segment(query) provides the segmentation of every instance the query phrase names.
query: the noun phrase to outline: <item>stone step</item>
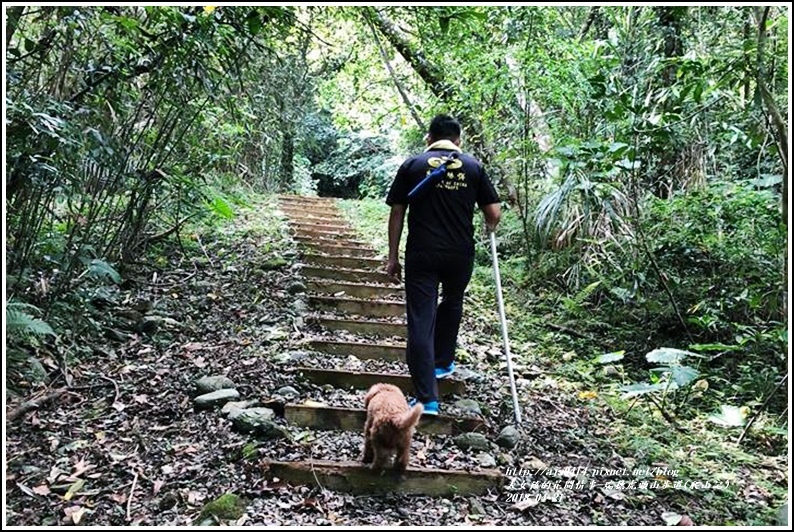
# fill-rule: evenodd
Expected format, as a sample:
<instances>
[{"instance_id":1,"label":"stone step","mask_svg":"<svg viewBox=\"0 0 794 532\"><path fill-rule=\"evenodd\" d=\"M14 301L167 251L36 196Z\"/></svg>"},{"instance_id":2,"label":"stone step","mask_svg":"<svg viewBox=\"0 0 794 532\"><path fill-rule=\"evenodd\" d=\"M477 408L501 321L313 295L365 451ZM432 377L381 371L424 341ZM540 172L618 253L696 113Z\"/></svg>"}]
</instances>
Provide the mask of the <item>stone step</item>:
<instances>
[{"instance_id":1,"label":"stone step","mask_svg":"<svg viewBox=\"0 0 794 532\"><path fill-rule=\"evenodd\" d=\"M342 215L340 210L334 206L318 206L294 204L282 204L279 208L281 211L291 216L301 217L306 216L319 216L337 219L342 219Z\"/></svg>"},{"instance_id":2,"label":"stone step","mask_svg":"<svg viewBox=\"0 0 794 532\"><path fill-rule=\"evenodd\" d=\"M300 367L295 370L310 382L320 385L329 384L341 389L353 388L365 390L377 383L393 384L399 388L406 394L413 394L413 387L410 375L361 372L357 372L342 370L318 369L305 367ZM465 381L447 378L438 380L438 391L440 395L462 395L465 391Z\"/></svg>"},{"instance_id":3,"label":"stone step","mask_svg":"<svg viewBox=\"0 0 794 532\"><path fill-rule=\"evenodd\" d=\"M319 293L326 294L337 294L344 293L344 295L359 298L394 297L403 298L404 292L402 289L386 286L358 283L352 283L333 281L323 281L311 280L307 282L308 290Z\"/></svg>"},{"instance_id":4,"label":"stone step","mask_svg":"<svg viewBox=\"0 0 794 532\"><path fill-rule=\"evenodd\" d=\"M310 279L321 279L365 283L379 283L386 284L390 283L389 277L383 272L362 270L343 268L332 268L320 266L302 265L301 267L302 275ZM391 285L396 287L401 285Z\"/></svg>"},{"instance_id":5,"label":"stone step","mask_svg":"<svg viewBox=\"0 0 794 532\"><path fill-rule=\"evenodd\" d=\"M280 209L283 213L288 215L288 221L304 222L309 223L323 223L327 222L334 223L345 222L340 212L331 210L321 211L306 210L304 207L281 207Z\"/></svg>"},{"instance_id":6,"label":"stone step","mask_svg":"<svg viewBox=\"0 0 794 532\"><path fill-rule=\"evenodd\" d=\"M312 307L319 310L332 311L370 317L380 317L403 316L405 313L405 304L400 302L392 302L380 300L369 300L346 297L312 296L308 299Z\"/></svg>"},{"instance_id":7,"label":"stone step","mask_svg":"<svg viewBox=\"0 0 794 532\"><path fill-rule=\"evenodd\" d=\"M302 245L310 243L314 243L322 245L334 245L348 247L357 247L369 249L369 245L365 242L352 238L340 238L321 236L293 235L293 239Z\"/></svg>"},{"instance_id":8,"label":"stone step","mask_svg":"<svg viewBox=\"0 0 794 532\"><path fill-rule=\"evenodd\" d=\"M371 271L384 270L386 265L386 261L376 258L333 256L306 253L302 255L302 261L308 264L313 265L336 267L350 269L361 269Z\"/></svg>"},{"instance_id":9,"label":"stone step","mask_svg":"<svg viewBox=\"0 0 794 532\"><path fill-rule=\"evenodd\" d=\"M353 230L349 225L344 224L340 221L334 222L310 223L312 222L298 222L293 219L289 221L291 227L307 231L328 231L336 233L340 233L349 232Z\"/></svg>"},{"instance_id":10,"label":"stone step","mask_svg":"<svg viewBox=\"0 0 794 532\"><path fill-rule=\"evenodd\" d=\"M405 361L405 345L396 345L380 343L350 342L336 341L316 340L308 343L309 348L317 352L346 357L353 356L362 360L369 360L374 359L394 361Z\"/></svg>"},{"instance_id":11,"label":"stone step","mask_svg":"<svg viewBox=\"0 0 794 532\"><path fill-rule=\"evenodd\" d=\"M321 237L333 239L338 241L340 239L355 239L359 236L351 230L331 230L307 229L300 227L292 227L291 229L294 235L305 237Z\"/></svg>"},{"instance_id":12,"label":"stone step","mask_svg":"<svg viewBox=\"0 0 794 532\"><path fill-rule=\"evenodd\" d=\"M279 196L279 200L285 202L308 203L336 204L338 198L332 197L310 196L305 196L293 194L284 194Z\"/></svg>"},{"instance_id":13,"label":"stone step","mask_svg":"<svg viewBox=\"0 0 794 532\"><path fill-rule=\"evenodd\" d=\"M291 404L286 404L284 416L289 423L293 425L318 430L335 430L356 432L363 431L367 413L365 409L356 409L326 406L319 407ZM462 417L458 418L446 416L431 416L423 415L416 429L421 433L440 435L456 435L468 432L487 432L489 428L483 419Z\"/></svg>"},{"instance_id":14,"label":"stone step","mask_svg":"<svg viewBox=\"0 0 794 532\"><path fill-rule=\"evenodd\" d=\"M330 331L346 331L355 334L359 334L369 336L394 337L399 337L405 340L407 333L407 328L405 323L396 323L372 320L350 320L321 317L316 319L317 323L321 326Z\"/></svg>"},{"instance_id":15,"label":"stone step","mask_svg":"<svg viewBox=\"0 0 794 532\"><path fill-rule=\"evenodd\" d=\"M397 480L394 474L373 470L367 465L359 462L347 461L342 462L312 460L299 462L265 461L263 474L269 479L278 478L292 484L317 485L326 489L370 495L374 494L395 493L411 495L442 496L460 496L485 494L490 490L498 490L504 486L505 478L500 471L491 469L470 472L462 471L409 467L401 479Z\"/></svg>"},{"instance_id":16,"label":"stone step","mask_svg":"<svg viewBox=\"0 0 794 532\"><path fill-rule=\"evenodd\" d=\"M346 246L327 244L320 242L307 242L302 243L302 246L310 250L312 253L333 256L348 256L355 257L374 258L378 257L378 253L374 250L370 248L362 246Z\"/></svg>"}]
</instances>

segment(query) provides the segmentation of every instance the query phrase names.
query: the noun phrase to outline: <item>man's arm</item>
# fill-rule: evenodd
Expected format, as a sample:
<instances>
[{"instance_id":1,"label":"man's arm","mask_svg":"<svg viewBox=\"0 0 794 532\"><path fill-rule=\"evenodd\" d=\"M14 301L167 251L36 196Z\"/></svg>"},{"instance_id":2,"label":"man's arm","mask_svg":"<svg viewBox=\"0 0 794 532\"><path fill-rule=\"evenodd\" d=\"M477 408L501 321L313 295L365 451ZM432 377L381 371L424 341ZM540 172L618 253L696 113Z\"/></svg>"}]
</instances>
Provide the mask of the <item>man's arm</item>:
<instances>
[{"instance_id":1,"label":"man's arm","mask_svg":"<svg viewBox=\"0 0 794 532\"><path fill-rule=\"evenodd\" d=\"M500 203L493 203L482 206L481 209L484 215L485 222L488 232L494 232L500 220L501 216L501 207Z\"/></svg>"},{"instance_id":2,"label":"man's arm","mask_svg":"<svg viewBox=\"0 0 794 532\"><path fill-rule=\"evenodd\" d=\"M386 272L391 278L393 282L399 283L401 279L401 266L399 260L399 243L400 243L406 210L406 205L393 204L391 210L388 227L389 245L389 257Z\"/></svg>"}]
</instances>

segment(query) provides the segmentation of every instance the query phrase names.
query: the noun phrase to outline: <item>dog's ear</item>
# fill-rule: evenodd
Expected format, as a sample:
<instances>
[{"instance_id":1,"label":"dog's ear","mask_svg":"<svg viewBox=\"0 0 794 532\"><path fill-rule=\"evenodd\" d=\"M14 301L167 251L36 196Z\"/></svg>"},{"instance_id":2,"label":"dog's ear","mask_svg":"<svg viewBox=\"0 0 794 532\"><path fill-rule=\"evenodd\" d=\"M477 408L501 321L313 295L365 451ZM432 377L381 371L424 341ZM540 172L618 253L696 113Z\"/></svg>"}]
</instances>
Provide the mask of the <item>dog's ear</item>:
<instances>
[{"instance_id":1,"label":"dog's ear","mask_svg":"<svg viewBox=\"0 0 794 532\"><path fill-rule=\"evenodd\" d=\"M381 383L379 383L372 386L369 390L365 396L365 407L367 407L370 401L376 394L380 392L383 386Z\"/></svg>"}]
</instances>

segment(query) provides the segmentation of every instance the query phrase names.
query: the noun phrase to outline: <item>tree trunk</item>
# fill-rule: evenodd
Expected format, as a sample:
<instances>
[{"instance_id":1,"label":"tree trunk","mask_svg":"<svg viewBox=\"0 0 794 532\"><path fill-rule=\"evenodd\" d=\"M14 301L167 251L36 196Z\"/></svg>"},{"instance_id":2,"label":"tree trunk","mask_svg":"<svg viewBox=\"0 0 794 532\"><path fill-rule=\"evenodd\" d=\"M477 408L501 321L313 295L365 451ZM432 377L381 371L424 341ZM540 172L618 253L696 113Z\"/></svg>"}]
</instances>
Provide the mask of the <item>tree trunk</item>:
<instances>
[{"instance_id":1,"label":"tree trunk","mask_svg":"<svg viewBox=\"0 0 794 532\"><path fill-rule=\"evenodd\" d=\"M483 126L477 117L464 109L457 107L455 100L455 89L443 76L442 70L427 60L421 52L413 47L383 11L377 8L370 8L370 13L374 22L379 30L389 42L403 57L425 83L433 94L450 107L451 112L460 119L468 135L465 140L484 165L490 165L489 172L496 184L502 184L508 191L508 199L511 204L515 204L515 185L507 178L503 169L491 163L495 158L495 149L485 138Z\"/></svg>"},{"instance_id":2,"label":"tree trunk","mask_svg":"<svg viewBox=\"0 0 794 532\"><path fill-rule=\"evenodd\" d=\"M681 35L684 20L687 13L687 7L662 6L653 8L657 18L657 22L662 32L662 56L668 63L662 72L660 83L664 87L671 87L676 81L677 64L669 60L681 57L684 51ZM670 197L686 180L687 170L693 162L685 160L685 151L676 145L676 139L671 139L671 145L665 147L663 153L659 154L659 164L653 185L653 189L656 195L663 198ZM669 107L669 100L662 105L662 111L667 111Z\"/></svg>"},{"instance_id":3,"label":"tree trunk","mask_svg":"<svg viewBox=\"0 0 794 532\"><path fill-rule=\"evenodd\" d=\"M382 44L370 17L365 16L366 21L372 32L375 41L388 72L398 92L420 130L426 131L426 127L411 101L408 95L397 77L391 64L387 53Z\"/></svg>"},{"instance_id":4,"label":"tree trunk","mask_svg":"<svg viewBox=\"0 0 794 532\"><path fill-rule=\"evenodd\" d=\"M6 37L6 46L7 50L18 25L19 21L23 14L25 6L15 6L7 8Z\"/></svg>"},{"instance_id":5,"label":"tree trunk","mask_svg":"<svg viewBox=\"0 0 794 532\"><path fill-rule=\"evenodd\" d=\"M282 128L281 154L279 180L282 189L289 187L293 183L294 169L294 144L295 136L291 124L283 123Z\"/></svg>"}]
</instances>

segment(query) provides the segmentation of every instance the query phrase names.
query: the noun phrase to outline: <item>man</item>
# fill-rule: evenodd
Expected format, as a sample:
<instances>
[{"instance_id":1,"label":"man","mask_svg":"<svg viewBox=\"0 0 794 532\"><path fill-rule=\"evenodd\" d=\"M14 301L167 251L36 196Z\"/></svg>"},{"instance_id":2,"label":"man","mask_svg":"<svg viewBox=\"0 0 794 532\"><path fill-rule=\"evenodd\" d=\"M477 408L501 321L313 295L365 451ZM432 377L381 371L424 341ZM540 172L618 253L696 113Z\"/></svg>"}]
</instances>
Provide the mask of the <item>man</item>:
<instances>
[{"instance_id":1,"label":"man","mask_svg":"<svg viewBox=\"0 0 794 532\"><path fill-rule=\"evenodd\" d=\"M406 209L408 213L408 233L405 257L405 284L408 330L406 356L417 400L423 404L425 414L438 415L438 389L436 379L448 376L454 372L454 357L462 312L464 293L472 274L474 258L473 217L475 203L482 209L488 231L494 231L501 215L499 198L481 163L460 149L461 125L449 115L438 115L432 121L425 139L428 145L424 152L405 161L399 169L386 199L391 208L389 223L389 254L387 273L395 283L400 281L401 268L398 253ZM425 180L429 173L443 165L446 169L439 181ZM443 300L438 304L439 284ZM424 181L418 193L413 190Z\"/></svg>"}]
</instances>

